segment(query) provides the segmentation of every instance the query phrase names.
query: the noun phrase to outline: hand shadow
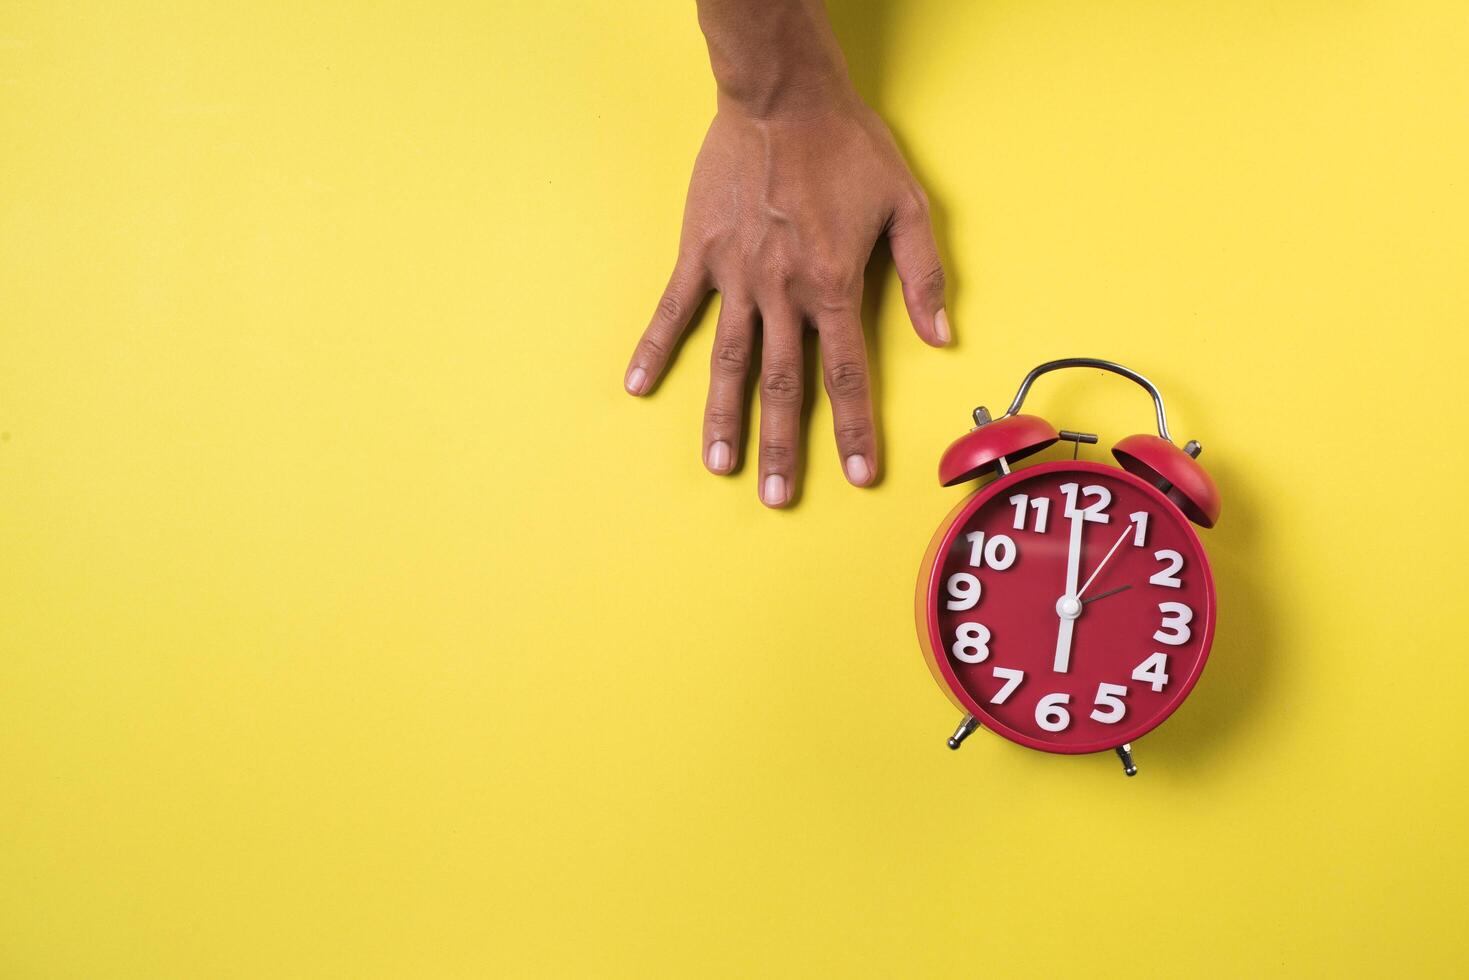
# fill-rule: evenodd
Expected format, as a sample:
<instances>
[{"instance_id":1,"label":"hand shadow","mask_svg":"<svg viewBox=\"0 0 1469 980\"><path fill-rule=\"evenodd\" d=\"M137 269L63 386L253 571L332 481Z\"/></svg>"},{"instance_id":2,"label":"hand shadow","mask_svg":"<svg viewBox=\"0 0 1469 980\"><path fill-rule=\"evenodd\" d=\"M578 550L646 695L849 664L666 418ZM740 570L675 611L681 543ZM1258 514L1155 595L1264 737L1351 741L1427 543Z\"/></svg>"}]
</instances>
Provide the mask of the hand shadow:
<instances>
[{"instance_id":1,"label":"hand shadow","mask_svg":"<svg viewBox=\"0 0 1469 980\"><path fill-rule=\"evenodd\" d=\"M929 195L931 221L940 256L946 272L946 301L949 308L953 308L959 283L945 202L921 167L916 164L902 131L902 112L887 103L885 88L885 46L893 32L894 14L903 8L896 0L832 0L827 5L829 19L846 58L850 78L862 97L884 120L915 177ZM951 347L958 344L957 335Z\"/></svg>"},{"instance_id":2,"label":"hand shadow","mask_svg":"<svg viewBox=\"0 0 1469 980\"><path fill-rule=\"evenodd\" d=\"M857 89L873 108L881 112L883 107L879 104L882 95L884 42L890 28L895 0L831 0L827 4L828 17L846 58L849 74Z\"/></svg>"},{"instance_id":3,"label":"hand shadow","mask_svg":"<svg viewBox=\"0 0 1469 980\"><path fill-rule=\"evenodd\" d=\"M930 186L913 162L893 119L888 117L883 102L883 49L895 4L890 0L836 0L828 5L828 15L846 58L851 79L866 102L883 116L915 176L926 189ZM890 248L885 237L876 242L865 270L861 316L868 358L870 398L873 404L875 437L879 465L871 486L881 485L888 464L883 435L883 398L880 318L889 299L888 288L894 277ZM808 394L803 406L801 452L798 471L804 476L812 439L831 441L830 434L811 431L812 406L824 390L820 366L819 345L813 331L807 331L804 344L805 390ZM946 275L946 303L952 309L957 288L946 210L941 201L930 193L930 217ZM798 479L789 508L799 506L803 479ZM902 305L901 295L892 300ZM950 347L958 346L957 337ZM906 310L900 317L906 321Z\"/></svg>"}]
</instances>

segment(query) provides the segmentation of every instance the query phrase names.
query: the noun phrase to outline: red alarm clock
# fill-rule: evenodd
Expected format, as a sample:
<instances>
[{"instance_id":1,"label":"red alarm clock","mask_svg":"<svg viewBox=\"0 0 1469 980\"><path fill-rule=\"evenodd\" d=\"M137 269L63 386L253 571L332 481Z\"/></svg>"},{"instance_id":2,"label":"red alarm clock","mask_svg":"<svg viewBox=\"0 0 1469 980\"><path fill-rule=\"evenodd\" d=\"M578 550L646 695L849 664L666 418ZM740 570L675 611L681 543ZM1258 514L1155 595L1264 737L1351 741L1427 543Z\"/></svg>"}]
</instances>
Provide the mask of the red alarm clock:
<instances>
[{"instance_id":1,"label":"red alarm clock","mask_svg":"<svg viewBox=\"0 0 1469 980\"><path fill-rule=\"evenodd\" d=\"M1027 374L1005 416L994 421L983 407L974 410L975 428L946 449L938 470L945 487L994 476L964 499L941 524L925 554L916 589L917 627L926 662L943 689L965 717L947 743L955 750L980 725L1023 746L1058 753L1076 754L1115 750L1128 776L1136 774L1129 743L1158 726L1182 704L1202 674L1215 629L1216 601L1210 566L1192 524L1211 528L1221 512L1218 489L1196 459L1202 447L1193 440L1180 449L1170 439L1162 395L1147 378L1118 364L1094 358L1070 358L1044 363ZM1060 441L1097 443L1097 435L1063 430L1019 410L1034 381L1047 372L1069 367L1104 369L1130 379L1146 389L1154 401L1158 434L1129 435L1112 448L1120 467L1074 459L1010 469L1012 463Z\"/></svg>"}]
</instances>

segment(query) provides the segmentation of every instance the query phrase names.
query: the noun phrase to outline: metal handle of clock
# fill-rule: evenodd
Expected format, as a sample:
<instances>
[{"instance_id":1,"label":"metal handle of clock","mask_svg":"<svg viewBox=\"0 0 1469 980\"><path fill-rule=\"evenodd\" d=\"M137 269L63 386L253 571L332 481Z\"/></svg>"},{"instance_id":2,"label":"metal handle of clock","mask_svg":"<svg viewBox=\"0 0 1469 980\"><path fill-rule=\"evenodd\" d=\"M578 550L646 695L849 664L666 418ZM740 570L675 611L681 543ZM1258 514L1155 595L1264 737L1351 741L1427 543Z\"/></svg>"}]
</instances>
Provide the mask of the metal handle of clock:
<instances>
[{"instance_id":1,"label":"metal handle of clock","mask_svg":"<svg viewBox=\"0 0 1469 980\"><path fill-rule=\"evenodd\" d=\"M1059 359L1044 363L1031 370L1024 379L1005 415L1012 416L1018 412L1034 381L1043 374L1063 368L1096 368L1114 373L1133 381L1145 389L1153 399L1159 436L1165 440L1172 441L1168 431L1165 408L1161 393L1151 381L1137 372L1117 363L1097 358L1076 357Z\"/></svg>"}]
</instances>

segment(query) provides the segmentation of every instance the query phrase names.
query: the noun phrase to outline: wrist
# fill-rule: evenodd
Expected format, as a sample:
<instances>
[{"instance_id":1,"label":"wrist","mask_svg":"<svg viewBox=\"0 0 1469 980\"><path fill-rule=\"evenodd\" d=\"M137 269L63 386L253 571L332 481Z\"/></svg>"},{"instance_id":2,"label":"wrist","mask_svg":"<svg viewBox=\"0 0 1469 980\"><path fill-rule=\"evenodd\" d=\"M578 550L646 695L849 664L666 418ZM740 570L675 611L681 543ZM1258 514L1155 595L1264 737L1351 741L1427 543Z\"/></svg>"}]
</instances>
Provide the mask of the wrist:
<instances>
[{"instance_id":1,"label":"wrist","mask_svg":"<svg viewBox=\"0 0 1469 980\"><path fill-rule=\"evenodd\" d=\"M814 116L859 101L848 75L845 60L818 0L768 0L762 3L739 4L738 16L723 16L722 3L701 3L700 19L708 45L711 65L719 90L719 105L757 118L798 118Z\"/></svg>"}]
</instances>

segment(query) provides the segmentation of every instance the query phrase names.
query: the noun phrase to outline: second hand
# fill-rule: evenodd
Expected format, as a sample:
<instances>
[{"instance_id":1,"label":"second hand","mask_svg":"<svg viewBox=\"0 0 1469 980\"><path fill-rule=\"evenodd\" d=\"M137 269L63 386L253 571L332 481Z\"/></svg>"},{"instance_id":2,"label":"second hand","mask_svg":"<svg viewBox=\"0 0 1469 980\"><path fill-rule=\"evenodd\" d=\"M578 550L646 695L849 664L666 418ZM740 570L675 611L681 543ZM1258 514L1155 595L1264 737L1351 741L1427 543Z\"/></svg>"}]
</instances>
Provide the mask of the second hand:
<instances>
[{"instance_id":1,"label":"second hand","mask_svg":"<svg viewBox=\"0 0 1469 980\"><path fill-rule=\"evenodd\" d=\"M1102 560L1076 593L1077 598L1084 596L1087 590L1096 579L1129 534L1133 533L1134 524L1130 523L1108 551Z\"/></svg>"}]
</instances>

